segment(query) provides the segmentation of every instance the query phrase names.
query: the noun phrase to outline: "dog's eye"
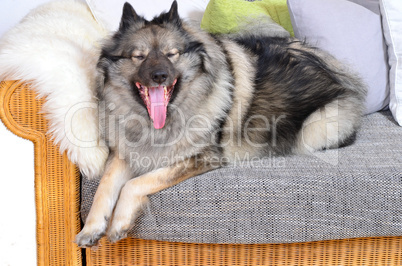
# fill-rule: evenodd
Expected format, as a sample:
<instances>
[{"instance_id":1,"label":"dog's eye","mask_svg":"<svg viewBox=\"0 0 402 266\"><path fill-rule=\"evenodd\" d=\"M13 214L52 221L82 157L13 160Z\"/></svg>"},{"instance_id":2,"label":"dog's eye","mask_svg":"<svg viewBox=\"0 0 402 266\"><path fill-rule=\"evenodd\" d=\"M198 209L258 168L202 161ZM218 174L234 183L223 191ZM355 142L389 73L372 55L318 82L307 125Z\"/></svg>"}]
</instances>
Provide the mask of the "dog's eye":
<instances>
[{"instance_id":1,"label":"dog's eye","mask_svg":"<svg viewBox=\"0 0 402 266\"><path fill-rule=\"evenodd\" d=\"M165 55L169 58L172 58L176 56L177 55L179 55L179 51L176 49L174 49L172 50Z\"/></svg>"},{"instance_id":2,"label":"dog's eye","mask_svg":"<svg viewBox=\"0 0 402 266\"><path fill-rule=\"evenodd\" d=\"M134 58L141 61L145 59L145 56L141 55L136 55L138 56L133 56L133 58Z\"/></svg>"}]
</instances>

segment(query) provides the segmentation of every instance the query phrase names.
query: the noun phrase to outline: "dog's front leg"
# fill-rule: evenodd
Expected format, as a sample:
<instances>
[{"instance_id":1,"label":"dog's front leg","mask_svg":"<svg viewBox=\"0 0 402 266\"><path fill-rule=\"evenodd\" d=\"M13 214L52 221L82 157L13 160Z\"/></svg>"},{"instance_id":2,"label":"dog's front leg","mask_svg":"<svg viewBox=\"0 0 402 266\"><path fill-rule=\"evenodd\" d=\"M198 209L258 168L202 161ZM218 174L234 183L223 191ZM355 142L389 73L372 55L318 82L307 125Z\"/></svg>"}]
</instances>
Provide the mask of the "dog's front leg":
<instances>
[{"instance_id":1,"label":"dog's front leg","mask_svg":"<svg viewBox=\"0 0 402 266\"><path fill-rule=\"evenodd\" d=\"M206 160L200 158L194 157L167 167L158 169L128 181L124 186L119 197L107 235L109 241L116 242L125 237L133 225L142 208L148 201L148 195L150 195L172 186L189 178L213 169L220 167L220 163L212 163Z\"/></svg>"},{"instance_id":2,"label":"dog's front leg","mask_svg":"<svg viewBox=\"0 0 402 266\"><path fill-rule=\"evenodd\" d=\"M121 189L124 185L131 177L129 169L125 161L121 159L119 159L117 155L111 154L108 160L105 171L95 195L90 211L86 220L85 225L81 232L76 237L75 241L79 247L90 247L96 245L101 237L104 236L107 228L108 222L111 216Z\"/></svg>"}]
</instances>

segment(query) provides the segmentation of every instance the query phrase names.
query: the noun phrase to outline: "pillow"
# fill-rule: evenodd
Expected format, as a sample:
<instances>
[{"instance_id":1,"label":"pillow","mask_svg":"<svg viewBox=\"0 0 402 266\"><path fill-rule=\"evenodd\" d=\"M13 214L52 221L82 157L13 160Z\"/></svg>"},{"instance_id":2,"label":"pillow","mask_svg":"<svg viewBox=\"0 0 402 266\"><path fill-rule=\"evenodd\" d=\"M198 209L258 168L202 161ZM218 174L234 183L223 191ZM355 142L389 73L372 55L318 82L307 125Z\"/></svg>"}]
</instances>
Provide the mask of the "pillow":
<instances>
[{"instance_id":1,"label":"pillow","mask_svg":"<svg viewBox=\"0 0 402 266\"><path fill-rule=\"evenodd\" d=\"M350 65L362 78L368 87L368 93L366 101L366 114L381 110L388 106L389 100L388 70L386 46L382 33L381 16L367 8L351 1L341 0L288 0L288 5L293 26L296 37L300 39L306 39L309 43L327 51L334 56L340 61ZM368 1L359 1L373 4L373 0Z\"/></svg>"},{"instance_id":2,"label":"pillow","mask_svg":"<svg viewBox=\"0 0 402 266\"><path fill-rule=\"evenodd\" d=\"M383 29L386 42L388 46L388 51L390 70L389 76L390 82L390 102L389 106L395 120L402 126L402 1L398 0L380 0L380 6L383 19Z\"/></svg>"},{"instance_id":3,"label":"pillow","mask_svg":"<svg viewBox=\"0 0 402 266\"><path fill-rule=\"evenodd\" d=\"M286 0L260 0L256 1L246 0L210 0L210 1L205 11L201 24L202 29L212 33L233 33L237 31L240 23L255 18L257 22L261 17L261 15L270 17L274 21L281 26L293 36L293 30L289 15L288 9L286 4Z\"/></svg>"},{"instance_id":4,"label":"pillow","mask_svg":"<svg viewBox=\"0 0 402 266\"><path fill-rule=\"evenodd\" d=\"M148 20L150 20L161 13L169 10L173 1L165 0L112 0L86 0L87 3L98 23L99 23L105 28L112 31L117 30L120 22L123 6L125 2L129 2L134 8L138 15L142 15ZM208 3L208 0L177 0L178 4L178 12L182 19L190 19L198 21L201 21L203 14Z\"/></svg>"}]
</instances>

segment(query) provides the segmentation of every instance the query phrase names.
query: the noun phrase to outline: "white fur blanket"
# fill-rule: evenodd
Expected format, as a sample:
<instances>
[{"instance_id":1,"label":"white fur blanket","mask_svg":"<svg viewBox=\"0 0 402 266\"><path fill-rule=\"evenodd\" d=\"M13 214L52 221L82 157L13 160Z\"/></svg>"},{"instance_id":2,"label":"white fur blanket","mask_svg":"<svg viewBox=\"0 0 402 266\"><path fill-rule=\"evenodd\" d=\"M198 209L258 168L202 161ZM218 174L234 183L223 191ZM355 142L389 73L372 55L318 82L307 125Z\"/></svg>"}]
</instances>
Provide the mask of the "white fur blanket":
<instances>
[{"instance_id":1,"label":"white fur blanket","mask_svg":"<svg viewBox=\"0 0 402 266\"><path fill-rule=\"evenodd\" d=\"M46 97L46 102L43 108L49 121L50 132L56 144L60 145L60 152L66 151L70 160L78 166L83 174L89 178L98 177L102 170L108 154L108 149L99 138L96 100L93 93L96 63L100 52L100 40L106 36L107 32L97 24L86 4L71 0L64 0L46 4L30 12L17 26L6 33L0 41L0 80L21 80L30 84L40 97Z\"/></svg>"}]
</instances>

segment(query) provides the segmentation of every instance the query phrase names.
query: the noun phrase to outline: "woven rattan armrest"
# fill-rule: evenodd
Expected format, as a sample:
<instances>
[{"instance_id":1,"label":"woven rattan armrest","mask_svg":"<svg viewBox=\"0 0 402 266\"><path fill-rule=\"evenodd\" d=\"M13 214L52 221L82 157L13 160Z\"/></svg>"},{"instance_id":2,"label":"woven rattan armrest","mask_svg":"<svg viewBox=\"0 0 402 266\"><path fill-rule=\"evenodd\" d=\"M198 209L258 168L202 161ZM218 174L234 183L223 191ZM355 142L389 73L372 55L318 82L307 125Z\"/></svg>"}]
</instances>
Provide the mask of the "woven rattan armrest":
<instances>
[{"instance_id":1,"label":"woven rattan armrest","mask_svg":"<svg viewBox=\"0 0 402 266\"><path fill-rule=\"evenodd\" d=\"M17 81L9 81L0 83L0 117L7 128L17 135L30 140L34 143L35 155L35 194L37 222L37 266L53 265L57 266L62 265L402 265L402 237L390 237L351 239L289 244L250 244L246 245L238 244L204 244L176 243L128 238L113 245L102 239L100 247L83 251L74 244L73 240L81 225L79 213L80 191L80 178L79 171L67 158L66 154L60 154L58 147L52 144L51 138L47 133L47 126L45 116L40 112L43 100L37 98L34 92L26 85Z\"/></svg>"}]
</instances>

